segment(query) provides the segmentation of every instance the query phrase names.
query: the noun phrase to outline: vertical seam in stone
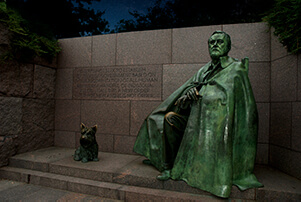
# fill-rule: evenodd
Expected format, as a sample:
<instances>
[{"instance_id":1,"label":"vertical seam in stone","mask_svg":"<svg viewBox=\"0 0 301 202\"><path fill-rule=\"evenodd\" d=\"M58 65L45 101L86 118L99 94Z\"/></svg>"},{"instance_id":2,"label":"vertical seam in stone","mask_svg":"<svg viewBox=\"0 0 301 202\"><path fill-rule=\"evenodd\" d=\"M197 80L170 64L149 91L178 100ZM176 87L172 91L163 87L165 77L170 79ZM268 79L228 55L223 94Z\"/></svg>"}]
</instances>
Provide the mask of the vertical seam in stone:
<instances>
[{"instance_id":1,"label":"vertical seam in stone","mask_svg":"<svg viewBox=\"0 0 301 202\"><path fill-rule=\"evenodd\" d=\"M33 64L32 69L33 73L32 78L32 87L31 88L32 92L32 96L30 97L35 98L35 80L36 68L36 64Z\"/></svg>"},{"instance_id":2,"label":"vertical seam in stone","mask_svg":"<svg viewBox=\"0 0 301 202\"><path fill-rule=\"evenodd\" d=\"M272 52L271 54L272 46L272 40L271 33L271 29L269 29L269 38L268 36L269 40L268 38L269 42L269 54L270 56L269 61L271 65L272 57ZM271 72L270 73L271 75Z\"/></svg>"},{"instance_id":3,"label":"vertical seam in stone","mask_svg":"<svg viewBox=\"0 0 301 202\"><path fill-rule=\"evenodd\" d=\"M91 64L90 62L91 66L92 68L93 66L93 46L94 36L91 36Z\"/></svg>"},{"instance_id":4,"label":"vertical seam in stone","mask_svg":"<svg viewBox=\"0 0 301 202\"><path fill-rule=\"evenodd\" d=\"M74 98L74 93L75 95L74 91L75 91L74 87L75 73L75 68L71 68L72 72L72 80L71 91L72 95L71 96L71 100L75 99Z\"/></svg>"},{"instance_id":5,"label":"vertical seam in stone","mask_svg":"<svg viewBox=\"0 0 301 202\"><path fill-rule=\"evenodd\" d=\"M170 58L170 62L173 63L173 30L175 29L171 29L171 51Z\"/></svg>"},{"instance_id":6,"label":"vertical seam in stone","mask_svg":"<svg viewBox=\"0 0 301 202\"><path fill-rule=\"evenodd\" d=\"M269 102L268 100L269 106L269 125L268 148L268 160L267 164L270 165L271 163L271 157L270 159L271 151L271 144L270 140L271 134L271 129L272 125L271 123L271 119L272 111L271 113L272 107L271 108L272 102L272 89L271 91L272 85L272 54L271 52L272 48L272 44L271 40L272 40L271 32L270 30L269 38L270 42L270 46L269 50L270 52L269 69L270 80L269 83Z\"/></svg>"},{"instance_id":7,"label":"vertical seam in stone","mask_svg":"<svg viewBox=\"0 0 301 202\"><path fill-rule=\"evenodd\" d=\"M91 36L91 56L90 67L94 66L92 65L93 59L93 38L95 37Z\"/></svg>"},{"instance_id":8,"label":"vertical seam in stone","mask_svg":"<svg viewBox=\"0 0 301 202\"><path fill-rule=\"evenodd\" d=\"M269 166L270 162L270 144L271 128L271 117L272 113L271 111L272 109L271 104L272 106L271 100L272 96L271 92L272 80L272 71L271 73L272 69L271 67L272 65L271 59L270 57L269 73L270 77L269 86L269 102L268 100L269 106L269 122L268 126L269 124L268 139L268 161L267 163Z\"/></svg>"},{"instance_id":9,"label":"vertical seam in stone","mask_svg":"<svg viewBox=\"0 0 301 202\"><path fill-rule=\"evenodd\" d=\"M296 85L294 87L295 91L296 89L295 94L295 98L294 102L297 102L298 100L298 82L299 84L298 79L298 61L299 63L298 59L299 55L293 57L296 57L296 65L295 63L296 70L295 75L296 73Z\"/></svg>"},{"instance_id":10,"label":"vertical seam in stone","mask_svg":"<svg viewBox=\"0 0 301 202\"><path fill-rule=\"evenodd\" d=\"M163 82L164 74L163 76L164 73L163 68L164 70L164 66L162 63L161 68L161 96L160 100L163 101L163 92L164 88L163 90L164 86L164 80Z\"/></svg>"},{"instance_id":11,"label":"vertical seam in stone","mask_svg":"<svg viewBox=\"0 0 301 202\"><path fill-rule=\"evenodd\" d=\"M83 100L80 100L79 109L79 113L80 117L79 121L78 126L82 123L82 112L83 104ZM75 136L76 136L76 135L75 134Z\"/></svg>"},{"instance_id":12,"label":"vertical seam in stone","mask_svg":"<svg viewBox=\"0 0 301 202\"><path fill-rule=\"evenodd\" d=\"M295 57L297 57L297 77L296 92L296 102L298 102L301 98L300 96L299 98L299 91L301 91L299 88L300 85L299 80L300 79L299 76L299 62L300 58L299 58L301 54L299 54Z\"/></svg>"},{"instance_id":13,"label":"vertical seam in stone","mask_svg":"<svg viewBox=\"0 0 301 202\"><path fill-rule=\"evenodd\" d=\"M293 149L292 145L293 146L292 142L293 130L293 101L291 102L290 103L291 112L290 117L291 117L290 122L290 138L289 136L290 140L290 150L294 150Z\"/></svg>"},{"instance_id":14,"label":"vertical seam in stone","mask_svg":"<svg viewBox=\"0 0 301 202\"><path fill-rule=\"evenodd\" d=\"M129 132L128 130L129 134L128 132L129 136L131 136L131 111L132 113L131 108L132 104L132 100L129 100Z\"/></svg>"},{"instance_id":15,"label":"vertical seam in stone","mask_svg":"<svg viewBox=\"0 0 301 202\"><path fill-rule=\"evenodd\" d=\"M115 59L114 64L116 67L117 63L117 51L118 45L117 47L118 34L114 34L116 35L115 38Z\"/></svg>"}]
</instances>

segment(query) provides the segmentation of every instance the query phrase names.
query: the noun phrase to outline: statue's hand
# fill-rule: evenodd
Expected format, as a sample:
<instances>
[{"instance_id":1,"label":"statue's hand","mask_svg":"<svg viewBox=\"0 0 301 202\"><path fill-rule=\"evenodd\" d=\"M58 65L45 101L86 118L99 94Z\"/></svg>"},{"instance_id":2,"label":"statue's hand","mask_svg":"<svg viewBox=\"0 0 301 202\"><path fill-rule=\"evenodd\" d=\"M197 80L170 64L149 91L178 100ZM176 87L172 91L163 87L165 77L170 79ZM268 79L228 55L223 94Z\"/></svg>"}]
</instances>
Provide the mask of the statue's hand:
<instances>
[{"instance_id":1,"label":"statue's hand","mask_svg":"<svg viewBox=\"0 0 301 202\"><path fill-rule=\"evenodd\" d=\"M190 103L189 101L196 101L198 100L200 95L199 94L196 88L195 87L188 90L188 92L186 94L182 96L176 101L175 105L176 105L182 108L182 109L186 109Z\"/></svg>"},{"instance_id":2,"label":"statue's hand","mask_svg":"<svg viewBox=\"0 0 301 202\"><path fill-rule=\"evenodd\" d=\"M179 106L180 108L184 108L185 103L188 103L186 101L188 100L188 96L186 95L181 96L176 102L175 105Z\"/></svg>"},{"instance_id":3,"label":"statue's hand","mask_svg":"<svg viewBox=\"0 0 301 202\"><path fill-rule=\"evenodd\" d=\"M192 87L194 88L189 89L187 93L186 94L189 100L193 100L196 101L198 100L200 95L199 94L198 89L197 91L196 87Z\"/></svg>"}]
</instances>

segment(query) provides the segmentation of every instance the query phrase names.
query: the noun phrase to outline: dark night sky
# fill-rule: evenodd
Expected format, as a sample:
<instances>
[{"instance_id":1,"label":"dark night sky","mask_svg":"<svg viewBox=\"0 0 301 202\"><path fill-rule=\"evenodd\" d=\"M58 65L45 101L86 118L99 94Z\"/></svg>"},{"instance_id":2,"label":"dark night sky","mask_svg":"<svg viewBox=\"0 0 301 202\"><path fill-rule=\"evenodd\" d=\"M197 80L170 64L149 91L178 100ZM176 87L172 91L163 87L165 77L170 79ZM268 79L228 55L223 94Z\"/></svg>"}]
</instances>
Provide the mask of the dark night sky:
<instances>
[{"instance_id":1,"label":"dark night sky","mask_svg":"<svg viewBox=\"0 0 301 202\"><path fill-rule=\"evenodd\" d=\"M93 2L92 7L96 10L104 11L105 9L105 15L104 13L103 18L109 21L110 27L112 30L118 22L122 19L131 19L132 16L127 12L136 10L140 13L144 13L144 15L147 11L147 8L153 6L156 0L102 0L99 2Z\"/></svg>"}]
</instances>

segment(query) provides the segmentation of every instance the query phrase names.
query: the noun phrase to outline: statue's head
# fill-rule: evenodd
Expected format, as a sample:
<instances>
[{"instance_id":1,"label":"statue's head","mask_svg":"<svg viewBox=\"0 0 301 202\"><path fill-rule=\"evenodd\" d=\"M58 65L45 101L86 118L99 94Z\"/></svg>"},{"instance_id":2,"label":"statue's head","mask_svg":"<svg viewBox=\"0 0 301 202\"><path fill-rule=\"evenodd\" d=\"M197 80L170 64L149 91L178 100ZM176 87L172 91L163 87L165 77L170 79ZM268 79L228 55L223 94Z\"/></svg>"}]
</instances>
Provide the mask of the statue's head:
<instances>
[{"instance_id":1,"label":"statue's head","mask_svg":"<svg viewBox=\"0 0 301 202\"><path fill-rule=\"evenodd\" d=\"M216 60L221 57L223 56L227 56L231 48L231 40L230 36L226 33L222 31L215 31L210 37L208 41L208 45L210 56L213 59L211 60Z\"/></svg>"}]
</instances>

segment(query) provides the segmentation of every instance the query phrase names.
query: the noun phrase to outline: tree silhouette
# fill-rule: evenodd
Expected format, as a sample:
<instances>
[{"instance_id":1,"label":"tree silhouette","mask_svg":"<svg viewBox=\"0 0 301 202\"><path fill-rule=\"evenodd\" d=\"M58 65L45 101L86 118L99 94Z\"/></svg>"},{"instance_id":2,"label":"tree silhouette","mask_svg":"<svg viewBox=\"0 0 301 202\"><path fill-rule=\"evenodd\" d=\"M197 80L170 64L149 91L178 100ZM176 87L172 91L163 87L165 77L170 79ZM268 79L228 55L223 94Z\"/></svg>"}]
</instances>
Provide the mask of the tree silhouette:
<instances>
[{"instance_id":1,"label":"tree silhouette","mask_svg":"<svg viewBox=\"0 0 301 202\"><path fill-rule=\"evenodd\" d=\"M18 10L24 18L28 20L32 31L50 38L54 36L57 38L64 38L100 34L109 31L108 26L108 21L102 18L104 11L96 11L92 8L89 7L93 1L101 1L99 0L7 0L7 4L8 6Z\"/></svg>"},{"instance_id":2,"label":"tree silhouette","mask_svg":"<svg viewBox=\"0 0 301 202\"><path fill-rule=\"evenodd\" d=\"M187 27L220 24L256 22L261 21L264 12L271 8L274 0L267 0L263 1L257 0L230 0L226 1L224 0L206 1L184 0L157 0L153 6L149 8L147 14L142 14L137 11L129 12L133 17L133 20L126 20L124 19L120 21L113 31L114 32L137 31L142 30Z\"/></svg>"}]
</instances>

